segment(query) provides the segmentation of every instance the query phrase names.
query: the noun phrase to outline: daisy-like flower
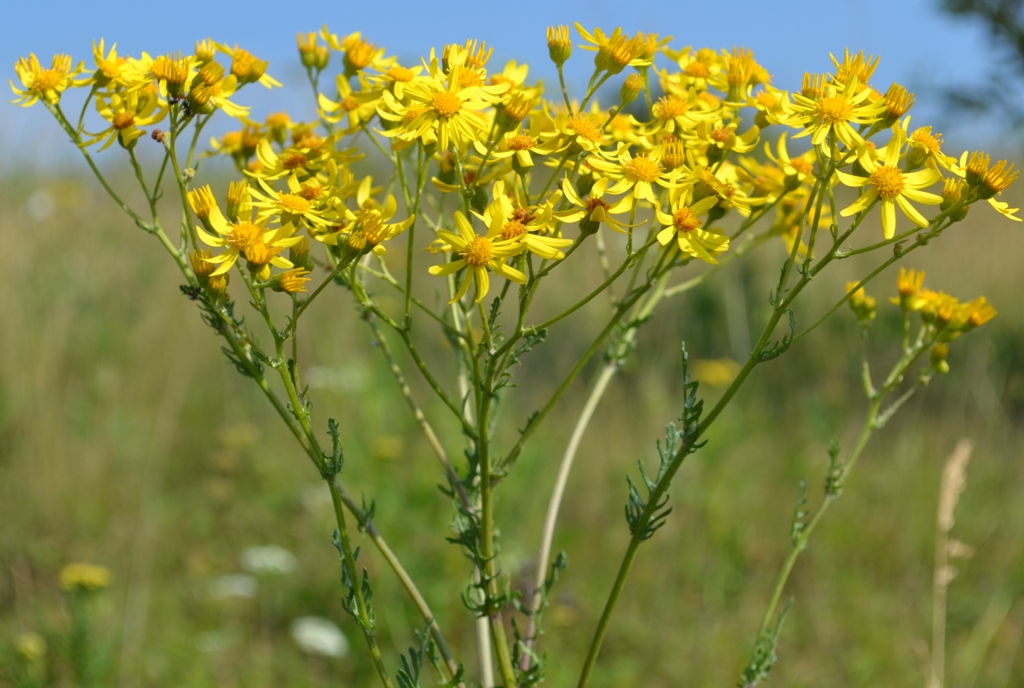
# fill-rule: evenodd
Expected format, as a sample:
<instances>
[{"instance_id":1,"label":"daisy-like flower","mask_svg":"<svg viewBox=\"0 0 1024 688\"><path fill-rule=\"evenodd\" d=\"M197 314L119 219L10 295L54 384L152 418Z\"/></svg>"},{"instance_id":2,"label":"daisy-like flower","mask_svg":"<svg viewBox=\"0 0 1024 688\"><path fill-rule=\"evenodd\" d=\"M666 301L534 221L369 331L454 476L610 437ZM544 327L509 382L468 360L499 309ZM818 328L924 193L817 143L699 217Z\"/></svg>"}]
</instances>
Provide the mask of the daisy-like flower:
<instances>
[{"instance_id":1,"label":"daisy-like flower","mask_svg":"<svg viewBox=\"0 0 1024 688\"><path fill-rule=\"evenodd\" d=\"M853 55L848 48L844 50L842 62L830 53L830 58L836 69L835 81L844 85L855 80L861 89L865 89L881 58L871 55L865 57L862 50Z\"/></svg>"},{"instance_id":2,"label":"daisy-like flower","mask_svg":"<svg viewBox=\"0 0 1024 688\"><path fill-rule=\"evenodd\" d=\"M580 48L590 51L595 51L595 67L601 71L606 71L611 74L619 74L626 66L641 67L648 67L652 64L653 56L649 58L645 57L646 47L646 42L639 37L629 37L624 34L621 27L617 27L610 35L606 35L600 28L595 28L592 34L583 28L580 23L576 22L575 27L582 37L589 44L580 44Z\"/></svg>"},{"instance_id":3,"label":"daisy-like flower","mask_svg":"<svg viewBox=\"0 0 1024 688\"><path fill-rule=\"evenodd\" d=\"M804 126L805 130L793 138L811 135L814 146L823 146L829 134L833 134L836 140L851 151L864 141L853 125L872 124L882 118L887 109L884 98L874 102L870 100L872 93L869 89L858 89L858 79L851 77L844 85L832 80L822 85L815 79L808 80L806 75L804 92L792 94L793 101L789 106L788 124L795 126Z\"/></svg>"},{"instance_id":4,"label":"daisy-like flower","mask_svg":"<svg viewBox=\"0 0 1024 688\"><path fill-rule=\"evenodd\" d=\"M398 101L404 100L404 89L417 78L424 68L420 64L410 68L406 68L396 63L389 67L385 73L368 77L371 83L374 83L390 91Z\"/></svg>"},{"instance_id":5,"label":"daisy-like flower","mask_svg":"<svg viewBox=\"0 0 1024 688\"><path fill-rule=\"evenodd\" d=\"M480 303L488 293L490 282L488 269L516 283L525 284L527 279L524 273L505 264L507 259L526 250L526 245L517 240L504 239L500 235L489 233L485 236L477 235L472 228L468 219L461 212L455 211L454 218L458 233L453 233L446 230L438 230L438 238L460 258L442 265L429 267L430 274L440 276L452 274L464 268L468 269L454 297L449 303L454 303L462 298L467 292L472 281L476 284L476 302Z\"/></svg>"},{"instance_id":6,"label":"daisy-like flower","mask_svg":"<svg viewBox=\"0 0 1024 688\"><path fill-rule=\"evenodd\" d=\"M868 187L855 202L840 212L840 216L847 217L862 212L876 200L880 200L882 229L885 239L892 239L895 233L896 219L895 209L897 205L906 217L919 227L926 227L929 223L909 201L914 201L935 206L942 202L942 197L922 190L940 180L941 176L935 169L929 168L907 173L899 169L898 165L905 139L903 130L895 126L893 136L881 155L881 165L865 152L858 159L862 168L869 173L868 177L856 176L837 170L836 173L843 184L856 188Z\"/></svg>"},{"instance_id":7,"label":"daisy-like flower","mask_svg":"<svg viewBox=\"0 0 1024 688\"><path fill-rule=\"evenodd\" d=\"M395 61L395 57L385 58L385 49L363 39L360 32L354 32L340 39L337 35L329 32L325 24L321 30L320 35L332 49L343 53L343 61L346 76L352 76L359 72L371 67L379 71L386 71Z\"/></svg>"},{"instance_id":8,"label":"daisy-like flower","mask_svg":"<svg viewBox=\"0 0 1024 688\"><path fill-rule=\"evenodd\" d=\"M534 166L533 154L547 156L557 151L558 139L551 139L541 144L539 137L531 133L516 131L510 131L502 136L498 144L491 152L490 157L497 161L510 160L514 170L521 175ZM485 155L488 147L482 142L476 141L474 145L476 149L481 155Z\"/></svg>"},{"instance_id":9,"label":"daisy-like flower","mask_svg":"<svg viewBox=\"0 0 1024 688\"><path fill-rule=\"evenodd\" d=\"M378 255L384 255L387 251L382 244L408 229L415 220L415 215L411 215L400 223L390 223L397 210L397 201L390 193L382 205L370 196L374 191L371 177L365 177L359 186L356 195L358 210L354 211L343 206L341 210L344 224L336 231L321 232L313 235L315 239L329 245L346 245L358 253L373 252Z\"/></svg>"},{"instance_id":10,"label":"daisy-like flower","mask_svg":"<svg viewBox=\"0 0 1024 688\"><path fill-rule=\"evenodd\" d=\"M197 62L195 58L187 56L183 57L180 53L160 55L154 58L144 51L139 58L126 58L127 62L122 69L123 76L129 84L142 84L150 82L158 83L161 95L178 97L183 94L187 84L191 83L194 78Z\"/></svg>"},{"instance_id":11,"label":"daisy-like flower","mask_svg":"<svg viewBox=\"0 0 1024 688\"><path fill-rule=\"evenodd\" d=\"M396 123L395 127L379 133L387 137L396 137L406 142L421 139L426 143L428 138L438 141L440 150L447 150L451 144L460 151L471 142L485 135L487 120L480 111L490 107L492 97L508 90L508 85L463 87L460 82L461 68L456 64L446 80L439 72L407 84L404 94L408 103L399 102L388 90L383 93L383 100L376 110L382 119Z\"/></svg>"},{"instance_id":12,"label":"daisy-like flower","mask_svg":"<svg viewBox=\"0 0 1024 688\"><path fill-rule=\"evenodd\" d=\"M722 54L706 47L695 51L692 47L686 47L679 51L669 49L665 50L666 56L675 61L682 72L670 74L667 70L659 73L663 90L667 93L672 93L678 95L686 94L692 86L699 91L707 90L709 83L709 79L713 79L725 69L725 62Z\"/></svg>"},{"instance_id":13,"label":"daisy-like flower","mask_svg":"<svg viewBox=\"0 0 1024 688\"><path fill-rule=\"evenodd\" d=\"M908 133L907 141L910 146L907 156L907 169L915 169L923 166L940 167L951 172L956 164L956 158L942 154L941 147L943 141L942 134L933 131L931 126L920 127L909 133L909 124L912 117L908 116L902 123L903 130Z\"/></svg>"},{"instance_id":14,"label":"daisy-like flower","mask_svg":"<svg viewBox=\"0 0 1024 688\"><path fill-rule=\"evenodd\" d=\"M610 203L604 199L609 180L605 178L598 179L594 184L585 200L581 199L566 175L563 179L562 188L566 198L570 203L580 209L573 214L565 217L565 222L572 222L578 220L581 233L588 235L596 232L601 223L605 223L614 230L623 233L628 233L633 225L617 220L613 215L621 215L630 212L633 206L633 199L629 196L625 196L614 203Z\"/></svg>"},{"instance_id":15,"label":"daisy-like flower","mask_svg":"<svg viewBox=\"0 0 1024 688\"><path fill-rule=\"evenodd\" d=\"M755 125L739 136L736 131L740 123L735 121L727 124L720 120L712 124L705 120L698 123L695 132L682 132L681 137L690 144L699 143L705 150L705 154L712 163L717 162L725 157L729 152L746 153L752 150L757 145L760 129Z\"/></svg>"},{"instance_id":16,"label":"daisy-like flower","mask_svg":"<svg viewBox=\"0 0 1024 688\"><path fill-rule=\"evenodd\" d=\"M693 131L700 122L715 119L718 115L717 110L708 110L699 99L695 90L691 88L683 94L670 93L656 101L652 107L651 113L654 118L649 124L641 125L646 135L653 135L664 132L678 135L683 131Z\"/></svg>"},{"instance_id":17,"label":"daisy-like flower","mask_svg":"<svg viewBox=\"0 0 1024 688\"><path fill-rule=\"evenodd\" d=\"M515 208L505 192L504 182L498 180L493 187L494 200L480 216L488 230L488 235L520 243L529 251L547 260L560 260L566 255L560 250L574 244L573 240L558 237L538 235L552 218L541 216L533 216L528 209Z\"/></svg>"},{"instance_id":18,"label":"daisy-like flower","mask_svg":"<svg viewBox=\"0 0 1024 688\"><path fill-rule=\"evenodd\" d=\"M211 247L227 249L222 253L206 260L219 266L209 276L213 277L227 273L241 256L246 259L249 269L264 281L270 277L270 265L289 270L295 266L288 260L279 255L283 250L300 242L303 236L295 236L296 228L293 224L286 224L274 229L268 229L265 222L252 222L248 219L241 219L234 223L229 223L216 205L210 210L208 217L209 224L215 233L209 233L197 225L196 230L200 239Z\"/></svg>"},{"instance_id":19,"label":"daisy-like flower","mask_svg":"<svg viewBox=\"0 0 1024 688\"><path fill-rule=\"evenodd\" d=\"M627 146L621 143L615 155L615 163L599 156L593 155L586 160L590 166L616 182L607 192L613 194L621 194L632 189L632 197L638 201L646 200L657 206L657 198L651 185L656 184L665 188L673 188L679 185L677 181L678 173L674 170L666 171L659 161L644 153L632 157Z\"/></svg>"},{"instance_id":20,"label":"daisy-like flower","mask_svg":"<svg viewBox=\"0 0 1024 688\"><path fill-rule=\"evenodd\" d=\"M146 80L138 78L128 67L128 62L126 58L118 56L116 44L112 45L109 53L105 51L105 41L101 38L98 43L94 41L92 45L93 56L96 69L91 77L82 82L82 85L92 84L99 88L138 88L145 85Z\"/></svg>"},{"instance_id":21,"label":"daisy-like flower","mask_svg":"<svg viewBox=\"0 0 1024 688\"><path fill-rule=\"evenodd\" d=\"M318 97L321 117L325 120L332 123L338 123L344 118L348 118L348 126L343 133L347 135L358 130L371 121L376 114L377 103L381 100L381 90L370 90L368 82L360 76L359 80L362 91L354 91L345 75L337 75L336 80L338 92L338 99L334 101L328 98L321 92Z\"/></svg>"},{"instance_id":22,"label":"daisy-like flower","mask_svg":"<svg viewBox=\"0 0 1024 688\"><path fill-rule=\"evenodd\" d=\"M234 103L230 99L239 87L239 79L233 74L225 75L224 67L216 61L209 61L202 66L191 83L188 95L188 103L194 112L209 113L216 109L222 110L227 115L236 118L247 117L251 108Z\"/></svg>"},{"instance_id":23,"label":"daisy-like flower","mask_svg":"<svg viewBox=\"0 0 1024 688\"><path fill-rule=\"evenodd\" d=\"M901 266L898 274L897 285L898 297L891 297L890 302L908 311L915 311L920 309L924 303L919 296L922 290L926 272L913 269L908 270Z\"/></svg>"},{"instance_id":24,"label":"daisy-like flower","mask_svg":"<svg viewBox=\"0 0 1024 688\"><path fill-rule=\"evenodd\" d=\"M303 221L314 227L323 227L330 223L323 217L323 210L314 202L316 195L311 199L302 193L303 187L293 173L288 179L288 192L278 192L271 188L263 178L257 179L264 194L249 186L249 192L253 200L252 206L258 210L257 222L264 223L272 217L280 215L282 224L291 224Z\"/></svg>"},{"instance_id":25,"label":"daisy-like flower","mask_svg":"<svg viewBox=\"0 0 1024 688\"><path fill-rule=\"evenodd\" d=\"M603 122L598 119L598 113L587 113L579 112L572 114L561 112L552 117L545 101L544 106L544 112L548 119L552 121L551 130L541 135L542 140L546 143L551 142L554 150L562 151L571 146L575 146L573 152L584 151L591 153L598 153L606 141L606 137L603 127Z\"/></svg>"},{"instance_id":26,"label":"daisy-like flower","mask_svg":"<svg viewBox=\"0 0 1024 688\"><path fill-rule=\"evenodd\" d=\"M167 104L160 102L157 85L151 84L144 88L125 92L116 91L108 96L99 93L96 98L96 107L100 115L111 124L108 128L96 134L90 134L91 138L81 145L88 146L104 141L99 150L104 150L116 140L125 148L129 147L146 132L140 128L160 121L166 116Z\"/></svg>"},{"instance_id":27,"label":"daisy-like flower","mask_svg":"<svg viewBox=\"0 0 1024 688\"><path fill-rule=\"evenodd\" d=\"M702 229L703 222L698 217L707 212L719 202L716 196L708 196L691 205L687 204L689 194L680 197L679 202L673 205L671 214L663 212L660 207L656 207L656 218L664 227L657 235L657 241L665 247L674 240L679 250L686 255L698 258L708 263L714 264L718 262L711 254L725 252L729 247L729 238L719 233Z\"/></svg>"},{"instance_id":28,"label":"daisy-like flower","mask_svg":"<svg viewBox=\"0 0 1024 688\"><path fill-rule=\"evenodd\" d=\"M80 62L77 67L72 68L72 57L60 54L54 56L50 68L44 68L33 53L28 58L20 57L14 67L23 87L19 89L9 80L13 92L17 97L13 102L23 107L30 107L41 99L46 103L52 105L57 103L66 89L77 84L73 78L84 70L84 63Z\"/></svg>"},{"instance_id":29,"label":"daisy-like flower","mask_svg":"<svg viewBox=\"0 0 1024 688\"><path fill-rule=\"evenodd\" d=\"M799 156L791 157L788 152L787 133L785 132L780 135L776 145L776 154L771 150L770 143L765 142L765 151L769 159L776 163L783 171L787 178L787 186L794 188L809 179L813 174L816 157L812 149Z\"/></svg>"},{"instance_id":30,"label":"daisy-like flower","mask_svg":"<svg viewBox=\"0 0 1024 688\"><path fill-rule=\"evenodd\" d=\"M754 120L755 124L763 129L770 125L784 123L786 119L786 106L789 101L789 93L766 84L762 88L746 98L746 105L757 110Z\"/></svg>"},{"instance_id":31,"label":"daisy-like flower","mask_svg":"<svg viewBox=\"0 0 1024 688\"><path fill-rule=\"evenodd\" d=\"M258 59L246 50L239 48L237 44L233 47L218 43L216 45L217 50L232 58L230 69L230 74L236 77L241 85L257 82L267 88L282 87L281 83L265 73L269 62Z\"/></svg>"}]
</instances>

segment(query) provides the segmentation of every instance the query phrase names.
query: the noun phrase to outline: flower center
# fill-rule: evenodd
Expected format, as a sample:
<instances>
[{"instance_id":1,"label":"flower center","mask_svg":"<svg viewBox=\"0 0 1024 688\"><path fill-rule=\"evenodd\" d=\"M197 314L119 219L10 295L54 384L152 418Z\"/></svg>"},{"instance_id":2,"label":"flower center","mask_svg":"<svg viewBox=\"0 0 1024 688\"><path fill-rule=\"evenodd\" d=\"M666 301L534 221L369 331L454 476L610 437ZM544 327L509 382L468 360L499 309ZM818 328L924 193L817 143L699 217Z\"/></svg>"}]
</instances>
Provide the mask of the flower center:
<instances>
[{"instance_id":1,"label":"flower center","mask_svg":"<svg viewBox=\"0 0 1024 688\"><path fill-rule=\"evenodd\" d=\"M314 200L320 196L323 190L323 188L318 185L312 184L306 184L301 187L298 193L299 196L308 201Z\"/></svg>"},{"instance_id":2,"label":"flower center","mask_svg":"<svg viewBox=\"0 0 1024 688\"><path fill-rule=\"evenodd\" d=\"M687 75L691 77L702 78L706 78L710 73L710 68L705 62L699 61L693 61L686 66L683 71Z\"/></svg>"},{"instance_id":3,"label":"flower center","mask_svg":"<svg viewBox=\"0 0 1024 688\"><path fill-rule=\"evenodd\" d=\"M282 162L282 167L287 170L292 170L306 166L308 162L306 156L300 153L292 153L283 157Z\"/></svg>"},{"instance_id":4,"label":"flower center","mask_svg":"<svg viewBox=\"0 0 1024 688\"><path fill-rule=\"evenodd\" d=\"M441 91L434 96L432 100L432 107L438 114L444 117L450 117L456 114L462 108L462 101L456 94L445 91Z\"/></svg>"},{"instance_id":5,"label":"flower center","mask_svg":"<svg viewBox=\"0 0 1024 688\"><path fill-rule=\"evenodd\" d=\"M602 130L591 117L580 114L576 114L570 120L570 127L574 130L576 134L594 143L598 143L602 141L603 137Z\"/></svg>"},{"instance_id":6,"label":"flower center","mask_svg":"<svg viewBox=\"0 0 1024 688\"><path fill-rule=\"evenodd\" d=\"M486 237L482 237L478 236L471 242L467 246L465 250L462 254L468 265L476 267L486 264L492 258L492 247L491 240Z\"/></svg>"},{"instance_id":7,"label":"flower center","mask_svg":"<svg viewBox=\"0 0 1024 688\"><path fill-rule=\"evenodd\" d=\"M254 266L261 267L268 264L283 249L275 247L270 247L260 238L246 246L243 251L248 262Z\"/></svg>"},{"instance_id":8,"label":"flower center","mask_svg":"<svg viewBox=\"0 0 1024 688\"><path fill-rule=\"evenodd\" d=\"M244 222L236 224L229 234L225 238L226 242L232 247L244 251L251 245L257 241L261 241L261 229L257 226L248 222Z\"/></svg>"},{"instance_id":9,"label":"flower center","mask_svg":"<svg viewBox=\"0 0 1024 688\"><path fill-rule=\"evenodd\" d=\"M279 197L279 202L282 207L291 212L300 213L308 211L311 205L310 201L298 195L290 194L281 194Z\"/></svg>"},{"instance_id":10,"label":"flower center","mask_svg":"<svg viewBox=\"0 0 1024 688\"><path fill-rule=\"evenodd\" d=\"M923 146L932 154L937 154L940 152L941 140L941 134L935 135L931 134L931 127L923 127L914 131L910 136L910 140Z\"/></svg>"},{"instance_id":11,"label":"flower center","mask_svg":"<svg viewBox=\"0 0 1024 688\"><path fill-rule=\"evenodd\" d=\"M520 208L522 207L513 209L512 220L521 223L525 225L534 219L534 214L527 208Z\"/></svg>"},{"instance_id":12,"label":"flower center","mask_svg":"<svg viewBox=\"0 0 1024 688\"><path fill-rule=\"evenodd\" d=\"M387 72L387 76L394 81L401 82L410 82L414 77L413 72L409 69L397 65L393 65Z\"/></svg>"},{"instance_id":13,"label":"flower center","mask_svg":"<svg viewBox=\"0 0 1024 688\"><path fill-rule=\"evenodd\" d=\"M673 223L677 230L685 232L689 232L699 227L701 223L689 208L684 206L673 213Z\"/></svg>"},{"instance_id":14,"label":"flower center","mask_svg":"<svg viewBox=\"0 0 1024 688\"><path fill-rule=\"evenodd\" d=\"M824 123L831 124L847 121L852 113L853 107L852 103L842 96L828 96L821 99L817 104L818 116Z\"/></svg>"},{"instance_id":15,"label":"flower center","mask_svg":"<svg viewBox=\"0 0 1024 688\"><path fill-rule=\"evenodd\" d=\"M290 118L288 114L283 112L271 113L266 118L266 124L272 127L285 126L290 123Z\"/></svg>"},{"instance_id":16,"label":"flower center","mask_svg":"<svg viewBox=\"0 0 1024 688\"><path fill-rule=\"evenodd\" d=\"M586 208L588 215L598 208L602 208L606 210L609 208L609 204L599 197L591 196L586 200Z\"/></svg>"},{"instance_id":17,"label":"flower center","mask_svg":"<svg viewBox=\"0 0 1024 688\"><path fill-rule=\"evenodd\" d=\"M661 175L662 169L659 163L643 155L641 155L630 160L623 164L623 168L627 174L642 182L655 182Z\"/></svg>"},{"instance_id":18,"label":"flower center","mask_svg":"<svg viewBox=\"0 0 1024 688\"><path fill-rule=\"evenodd\" d=\"M878 195L884 200L891 200L900 194L904 187L904 181L902 172L897 168L889 166L881 166L871 174L870 180L872 185L876 188Z\"/></svg>"},{"instance_id":19,"label":"flower center","mask_svg":"<svg viewBox=\"0 0 1024 688\"><path fill-rule=\"evenodd\" d=\"M729 138L732 132L727 128L722 127L711 130L710 138L717 143L724 144Z\"/></svg>"},{"instance_id":20,"label":"flower center","mask_svg":"<svg viewBox=\"0 0 1024 688\"><path fill-rule=\"evenodd\" d=\"M790 162L791 166L796 170L798 174L805 175L810 175L813 170L813 164L804 158L803 157L791 159Z\"/></svg>"},{"instance_id":21,"label":"flower center","mask_svg":"<svg viewBox=\"0 0 1024 688\"><path fill-rule=\"evenodd\" d=\"M756 94L755 99L758 105L767 110L769 110L775 106L776 98L773 94L767 91L761 91Z\"/></svg>"},{"instance_id":22,"label":"flower center","mask_svg":"<svg viewBox=\"0 0 1024 688\"><path fill-rule=\"evenodd\" d=\"M111 123L115 129L122 130L129 128L134 124L135 117L133 113L127 112L115 113Z\"/></svg>"},{"instance_id":23,"label":"flower center","mask_svg":"<svg viewBox=\"0 0 1024 688\"><path fill-rule=\"evenodd\" d=\"M508 240L514 239L526 233L527 229L523 223L514 219L505 224L500 233L501 237Z\"/></svg>"},{"instance_id":24,"label":"flower center","mask_svg":"<svg viewBox=\"0 0 1024 688\"><path fill-rule=\"evenodd\" d=\"M689 108L688 103L685 99L675 95L670 95L662 98L654 105L653 110L655 117L666 120L669 120L686 114Z\"/></svg>"},{"instance_id":25,"label":"flower center","mask_svg":"<svg viewBox=\"0 0 1024 688\"><path fill-rule=\"evenodd\" d=\"M533 136L520 134L512 137L508 140L508 148L514 151L527 150L536 145L536 141Z\"/></svg>"},{"instance_id":26,"label":"flower center","mask_svg":"<svg viewBox=\"0 0 1024 688\"><path fill-rule=\"evenodd\" d=\"M64 77L60 71L53 69L46 69L37 73L31 89L36 92L42 92L54 89L60 85Z\"/></svg>"},{"instance_id":27,"label":"flower center","mask_svg":"<svg viewBox=\"0 0 1024 688\"><path fill-rule=\"evenodd\" d=\"M360 106L359 102L353 97L351 95L345 97L340 104L342 108L347 112L350 112L356 109Z\"/></svg>"}]
</instances>

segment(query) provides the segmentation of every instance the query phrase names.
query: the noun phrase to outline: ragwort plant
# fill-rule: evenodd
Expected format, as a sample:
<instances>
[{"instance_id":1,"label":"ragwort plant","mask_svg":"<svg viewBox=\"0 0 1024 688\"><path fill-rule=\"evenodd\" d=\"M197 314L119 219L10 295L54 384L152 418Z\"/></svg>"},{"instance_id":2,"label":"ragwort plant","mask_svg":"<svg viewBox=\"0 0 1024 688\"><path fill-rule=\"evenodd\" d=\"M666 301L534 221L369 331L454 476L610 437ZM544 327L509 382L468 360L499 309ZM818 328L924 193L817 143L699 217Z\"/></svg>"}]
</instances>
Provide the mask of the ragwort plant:
<instances>
[{"instance_id":1,"label":"ragwort plant","mask_svg":"<svg viewBox=\"0 0 1024 688\"><path fill-rule=\"evenodd\" d=\"M772 669L786 609L779 609L790 571L873 435L933 374L946 372L949 345L996 314L983 297L967 302L923 287L923 273L901 268L896 303L904 317L900 359L880 381L871 372L865 346L877 303L864 289L881 271L935 240L980 202L1010 220L1020 220L998 196L1018 175L1013 166L980 153L947 156L938 132L909 126L914 96L896 83L882 93L870 81L879 59L845 51L830 73L807 73L798 92L779 90L749 50L675 49L660 35L586 30L577 23L582 49L594 53L594 70L582 97L571 98L562 70L575 49L567 26L549 27L546 41L560 81L552 99L515 60L499 71L487 70L492 49L476 41L446 47L407 67L359 34L300 34L297 47L320 113L314 122L295 122L283 111L255 121L241 99L249 85L278 86L264 63L245 50L203 39L192 54L128 57L94 43L92 69L59 54L47 68L34 55L17 61L17 104L41 104L53 115L115 203L178 263L184 285L237 371L257 385L323 479L333 501L345 607L361 630L382 684L410 688L427 682L422 668L431 664L443 685L532 686L544 679L543 613L567 557L550 553L560 504L581 437L612 379L634 350L637 333L663 302L711 278L726 265L764 246L783 246L768 321L729 386L713 406L705 409L682 352L681 415L658 444L659 465L627 479L626 521L631 536L580 672L579 687L588 685L634 559L669 516L671 481L756 368L778 357L848 302L864 338L863 387L868 406L862 432L846 458L834 442L822 498L810 512L804 482L792 521L792 547L782 566L739 685L755 685ZM451 541L466 553L472 584L458 593L477 622L480 675L469 676L414 582L373 521L373 504L356 500L342 478L345 458L340 428L333 419L314 418L311 395L301 381L297 341L310 305L330 288L335 299L351 299L393 374L404 401L441 464L454 507ZM512 591L501 561L494 501L527 444L594 356L605 357L562 457L541 536L535 585L525 595ZM503 418L519 362L557 336L563 319L607 297L611 315L544 405L526 417ZM372 582L353 539L353 525L368 538L421 612L425 630L398 669L378 645ZM828 266L862 253L876 256L875 265L808 326L800 330L794 310L799 297ZM93 159L107 148L126 159L148 204L130 207ZM590 240L596 247L603 278L593 290L557 280L558 268ZM420 375L461 429L461 437L441 437L407 380ZM207 155L231 159L237 179L216 192L196 175L200 160ZM451 372L436 370L420 353L431 327L440 331L455 352ZM200 151L203 130L215 115L233 118L239 126ZM533 307L555 291L572 305L541 319ZM157 204L166 192L177 198L181 219L165 226ZM368 153L390 165L386 180L376 180L364 172ZM619 85L617 102L600 106L595 95L609 82ZM76 117L66 113L68 90L85 94ZM155 168L143 167L138 150L159 145ZM857 229L878 212L882 236ZM392 346L406 348L415 370L404 370ZM514 425L519 433L495 433L499 422ZM253 308L247 319L239 315L238 298ZM799 154L790 152L797 138L810 144ZM465 466L449 457L464 452Z\"/></svg>"}]
</instances>

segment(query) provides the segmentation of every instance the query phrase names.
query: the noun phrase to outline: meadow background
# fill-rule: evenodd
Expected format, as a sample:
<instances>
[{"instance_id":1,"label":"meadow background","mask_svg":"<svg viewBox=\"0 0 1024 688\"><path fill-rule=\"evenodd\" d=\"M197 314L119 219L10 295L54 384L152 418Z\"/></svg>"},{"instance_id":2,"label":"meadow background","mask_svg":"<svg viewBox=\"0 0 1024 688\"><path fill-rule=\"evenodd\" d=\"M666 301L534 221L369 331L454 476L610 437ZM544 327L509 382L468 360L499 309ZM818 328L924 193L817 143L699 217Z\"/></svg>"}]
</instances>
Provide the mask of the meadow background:
<instances>
[{"instance_id":1,"label":"meadow background","mask_svg":"<svg viewBox=\"0 0 1024 688\"><path fill-rule=\"evenodd\" d=\"M115 210L43 110L0 111L0 441L0 685L11 685L17 634L37 630L50 640L49 663L60 685L72 685L60 654L69 619L56 574L71 560L103 564L113 571L113 585L96 599L97 639L109 663L108 684L121 687L374 685L375 679L357 631L342 610L328 494L269 407L227 363L159 247ZM1024 685L1024 423L1023 229L983 206L905 265L928 271L928 284L968 299L984 293L1001 314L952 348L949 375L936 379L873 438L860 464L799 562L786 592L795 596L770 686L923 686L919 646L929 636L935 516L942 465L961 437L975 444L953 535L977 549L959 568L949 596L949 687ZM745 663L780 563L789 548L789 522L800 479L807 477L812 500L820 496L831 435L849 446L863 419L856 323L846 309L780 359L759 369L675 480L669 524L642 549L594 678L595 686L733 685ZM439 9L445 21L397 23L375 14L319 16L309 9L277 20L192 7L116 23L91 17L32 34L24 7L4 29L2 57L67 50L85 58L89 40L103 36L130 52L168 50L209 34L271 58L271 74L298 85L291 35L328 21L334 31L362 30L404 57L426 52L432 44L480 36L497 46L495 62L524 57L543 71L543 26L566 20L675 34L678 44L749 45L783 88L797 88L802 71L828 68L827 53L848 47L883 54L878 81L900 80L919 93L914 124L947 123L950 150L984 144L997 156L1021 160L1014 133L992 118L961 118L955 127L923 71L980 79L995 56L984 48L984 30L943 17L930 4L836 3L835 32L798 18L759 24L757 11L685 19L656 4L633 13L599 3L564 10L516 11L486 21ZM622 515L626 472L655 457L653 442L682 408L677 347L683 338L694 359L744 358L751 331L758 332L783 248L780 241L659 307L655 320L642 330L634 359L614 381L583 442L555 540L570 558L547 617L548 686L572 684L629 534ZM317 301L300 345L320 424L337 417L346 443L345 484L377 501L376 523L420 585L450 639L474 672L473 625L456 592L468 581L468 562L446 542L452 506L438 490L441 473L345 292ZM498 508L504 564L518 588L532 580L541 522L559 457L594 376L585 372L502 486ZM554 328L552 343L525 360L522 405L506 411L505 423L519 422L588 341L596 319L579 313ZM388 570L367 546L383 645L393 667L421 624ZM254 598L224 598L216 594L218 579L242 572L240 555L247 547L270 544L287 548L300 562L292 574L262 576ZM293 619L312 614L335 619L354 646L348 656L333 661L302 654L287 631ZM871 345L876 371L897 358L898 309L883 302L895 292L895 272L882 275L869 290L881 303ZM797 313L806 324L829 305L864 264L852 258L822 280ZM559 271L566 283L595 279L596 255L584 250ZM427 409L456 448L459 441L439 408ZM900 31L888 26L886 12L916 12ZM570 63L582 72L589 59L578 51ZM440 340L428 354L440 360L448 354ZM1024 201L1015 186L1006 195L1014 206ZM712 402L719 392L705 383L701 392Z\"/></svg>"}]
</instances>

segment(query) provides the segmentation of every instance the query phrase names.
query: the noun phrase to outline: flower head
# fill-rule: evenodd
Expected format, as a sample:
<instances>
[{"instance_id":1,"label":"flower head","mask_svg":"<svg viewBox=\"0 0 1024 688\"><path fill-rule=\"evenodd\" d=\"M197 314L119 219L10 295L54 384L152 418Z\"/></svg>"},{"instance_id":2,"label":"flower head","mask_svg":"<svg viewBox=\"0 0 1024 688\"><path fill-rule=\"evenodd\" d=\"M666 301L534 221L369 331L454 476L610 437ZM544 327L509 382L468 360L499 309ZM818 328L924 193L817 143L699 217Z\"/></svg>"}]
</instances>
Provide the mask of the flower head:
<instances>
[{"instance_id":1,"label":"flower head","mask_svg":"<svg viewBox=\"0 0 1024 688\"><path fill-rule=\"evenodd\" d=\"M506 264L506 259L523 252L527 246L517 239L506 239L497 234L489 232L486 236L477 235L472 228L468 219L461 212L455 211L454 218L458 233L453 233L446 230L439 230L438 236L443 246L451 250L458 258L442 265L429 267L430 274L442 276L454 273L465 268L467 272L450 303L454 303L459 300L467 293L471 281L476 283L476 302L480 303L488 293L490 281L488 270L520 284L525 284L526 276L520 271Z\"/></svg>"}]
</instances>

